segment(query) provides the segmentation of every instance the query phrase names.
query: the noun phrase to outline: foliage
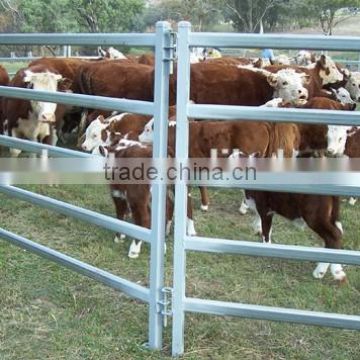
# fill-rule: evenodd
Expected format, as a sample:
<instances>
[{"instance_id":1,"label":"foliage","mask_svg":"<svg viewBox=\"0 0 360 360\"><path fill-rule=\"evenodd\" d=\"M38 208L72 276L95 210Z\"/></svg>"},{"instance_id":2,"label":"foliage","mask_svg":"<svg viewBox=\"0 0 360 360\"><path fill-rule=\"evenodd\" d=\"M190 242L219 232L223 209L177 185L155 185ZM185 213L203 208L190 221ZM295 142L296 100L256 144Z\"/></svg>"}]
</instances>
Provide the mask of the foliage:
<instances>
[{"instance_id":1,"label":"foliage","mask_svg":"<svg viewBox=\"0 0 360 360\"><path fill-rule=\"evenodd\" d=\"M144 8L144 0L110 0L106 1L100 0L73 0L70 5L72 10L74 11L75 17L82 31L99 32L121 32L134 30L136 15L142 12Z\"/></svg>"},{"instance_id":2,"label":"foliage","mask_svg":"<svg viewBox=\"0 0 360 360\"><path fill-rule=\"evenodd\" d=\"M359 12L360 0L320 0L314 1L310 0L306 0L303 9L304 11L301 12L302 16L309 17L315 17L319 22L321 26L323 33L327 35L332 35L334 28L340 23L355 15Z\"/></svg>"}]
</instances>

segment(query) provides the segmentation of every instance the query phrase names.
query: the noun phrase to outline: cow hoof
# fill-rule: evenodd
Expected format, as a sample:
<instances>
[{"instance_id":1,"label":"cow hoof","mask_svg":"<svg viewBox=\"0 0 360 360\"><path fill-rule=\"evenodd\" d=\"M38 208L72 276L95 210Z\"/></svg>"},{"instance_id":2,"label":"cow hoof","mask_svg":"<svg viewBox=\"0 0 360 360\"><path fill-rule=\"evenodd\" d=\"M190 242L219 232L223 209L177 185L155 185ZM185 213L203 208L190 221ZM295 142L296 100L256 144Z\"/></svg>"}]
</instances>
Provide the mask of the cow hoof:
<instances>
[{"instance_id":1,"label":"cow hoof","mask_svg":"<svg viewBox=\"0 0 360 360\"><path fill-rule=\"evenodd\" d=\"M357 203L355 202L358 200L353 197L351 197L348 202L349 202L349 205L353 206Z\"/></svg>"},{"instance_id":2,"label":"cow hoof","mask_svg":"<svg viewBox=\"0 0 360 360\"><path fill-rule=\"evenodd\" d=\"M133 241L130 246L129 250L128 257L133 259L138 258L140 253L141 247L142 242L140 240L139 242Z\"/></svg>"},{"instance_id":3,"label":"cow hoof","mask_svg":"<svg viewBox=\"0 0 360 360\"><path fill-rule=\"evenodd\" d=\"M121 243L126 239L126 235L124 234L117 234L114 239L114 243Z\"/></svg>"},{"instance_id":4,"label":"cow hoof","mask_svg":"<svg viewBox=\"0 0 360 360\"><path fill-rule=\"evenodd\" d=\"M344 271L342 270L340 270L333 273L334 280L342 283L345 282L346 282L346 275Z\"/></svg>"},{"instance_id":5,"label":"cow hoof","mask_svg":"<svg viewBox=\"0 0 360 360\"><path fill-rule=\"evenodd\" d=\"M247 214L249 207L245 202L244 200L241 204L241 206L239 208L239 212L242 216L243 215Z\"/></svg>"},{"instance_id":6,"label":"cow hoof","mask_svg":"<svg viewBox=\"0 0 360 360\"><path fill-rule=\"evenodd\" d=\"M129 258L134 259L139 257L139 253L137 252L129 251L128 256Z\"/></svg>"},{"instance_id":7,"label":"cow hoof","mask_svg":"<svg viewBox=\"0 0 360 360\"><path fill-rule=\"evenodd\" d=\"M318 271L316 268L313 272L313 277L317 279L322 279L326 273L326 270L325 272L323 271Z\"/></svg>"},{"instance_id":8,"label":"cow hoof","mask_svg":"<svg viewBox=\"0 0 360 360\"><path fill-rule=\"evenodd\" d=\"M201 204L200 208L201 210L206 212L207 210L208 212L208 207L210 206Z\"/></svg>"}]
</instances>

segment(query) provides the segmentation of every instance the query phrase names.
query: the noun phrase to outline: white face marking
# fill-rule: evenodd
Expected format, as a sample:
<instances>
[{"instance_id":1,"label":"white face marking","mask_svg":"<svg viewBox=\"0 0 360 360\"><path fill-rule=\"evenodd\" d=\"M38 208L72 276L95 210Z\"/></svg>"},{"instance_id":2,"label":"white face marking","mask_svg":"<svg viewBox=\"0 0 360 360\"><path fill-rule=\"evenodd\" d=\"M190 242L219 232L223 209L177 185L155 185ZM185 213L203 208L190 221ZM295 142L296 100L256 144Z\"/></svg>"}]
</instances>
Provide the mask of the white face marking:
<instances>
[{"instance_id":1,"label":"white face marking","mask_svg":"<svg viewBox=\"0 0 360 360\"><path fill-rule=\"evenodd\" d=\"M333 92L336 97L337 100L343 104L355 104L350 95L349 91L342 87L338 89L332 89ZM359 94L360 96L360 92L359 90Z\"/></svg>"},{"instance_id":2,"label":"white face marking","mask_svg":"<svg viewBox=\"0 0 360 360\"><path fill-rule=\"evenodd\" d=\"M325 56L325 66L328 70L328 75L326 70L320 70L319 73L321 80L322 78L323 85L325 85L338 82L343 80L344 76L337 67L335 63L329 56Z\"/></svg>"},{"instance_id":3,"label":"white face marking","mask_svg":"<svg viewBox=\"0 0 360 360\"><path fill-rule=\"evenodd\" d=\"M303 50L300 50L296 56L295 55L295 60L298 65L302 66L306 66L311 64L311 53L307 51Z\"/></svg>"},{"instance_id":4,"label":"white face marking","mask_svg":"<svg viewBox=\"0 0 360 360\"><path fill-rule=\"evenodd\" d=\"M107 50L108 52L110 57L108 58L113 59L127 59L127 58L123 53L112 47L111 47Z\"/></svg>"},{"instance_id":5,"label":"white face marking","mask_svg":"<svg viewBox=\"0 0 360 360\"><path fill-rule=\"evenodd\" d=\"M149 144L153 143L153 135L154 131L153 130L154 118L152 118L145 126L143 131L139 136L139 141L143 143L149 143Z\"/></svg>"},{"instance_id":6,"label":"white face marking","mask_svg":"<svg viewBox=\"0 0 360 360\"><path fill-rule=\"evenodd\" d=\"M331 264L330 269L333 276L335 280L340 281L341 281L345 280L346 276L345 272L343 270L342 266L339 264Z\"/></svg>"},{"instance_id":7,"label":"white face marking","mask_svg":"<svg viewBox=\"0 0 360 360\"><path fill-rule=\"evenodd\" d=\"M345 86L346 90L348 90L352 99L355 101L360 101L360 72L351 72L351 74Z\"/></svg>"},{"instance_id":8,"label":"white face marking","mask_svg":"<svg viewBox=\"0 0 360 360\"><path fill-rule=\"evenodd\" d=\"M349 126L339 126L330 125L328 126L327 139L327 150L330 154L335 155L343 155L344 153L347 137L348 136L347 131L351 129L351 127Z\"/></svg>"},{"instance_id":9,"label":"white face marking","mask_svg":"<svg viewBox=\"0 0 360 360\"><path fill-rule=\"evenodd\" d=\"M304 73L298 73L293 69L287 68L279 71L275 74L270 74L268 77L268 81L270 85L274 88L274 98L281 98L285 101L291 101L306 100L308 97L308 90L303 86L307 78Z\"/></svg>"},{"instance_id":10,"label":"white face marking","mask_svg":"<svg viewBox=\"0 0 360 360\"><path fill-rule=\"evenodd\" d=\"M35 73L30 70L25 70L24 73L25 73L24 82L30 84L34 90L39 90L44 91L55 92L57 91L58 83L62 78L62 76L58 74L50 73L52 72ZM56 103L43 102L31 100L30 102L34 113L36 114L38 121L49 122L55 122L55 112L57 107Z\"/></svg>"},{"instance_id":11,"label":"white face marking","mask_svg":"<svg viewBox=\"0 0 360 360\"><path fill-rule=\"evenodd\" d=\"M290 65L290 60L288 56L284 54L280 54L279 56L275 57L275 63L279 65Z\"/></svg>"},{"instance_id":12,"label":"white face marking","mask_svg":"<svg viewBox=\"0 0 360 360\"><path fill-rule=\"evenodd\" d=\"M108 127L109 123L107 122L103 122L98 118L91 122L87 129L86 128L85 136L85 140L82 145L82 149L89 152L92 151L100 146L104 146L109 145L108 142L109 141L109 137L108 135L105 141L102 140L101 135L102 131L106 129Z\"/></svg>"}]
</instances>

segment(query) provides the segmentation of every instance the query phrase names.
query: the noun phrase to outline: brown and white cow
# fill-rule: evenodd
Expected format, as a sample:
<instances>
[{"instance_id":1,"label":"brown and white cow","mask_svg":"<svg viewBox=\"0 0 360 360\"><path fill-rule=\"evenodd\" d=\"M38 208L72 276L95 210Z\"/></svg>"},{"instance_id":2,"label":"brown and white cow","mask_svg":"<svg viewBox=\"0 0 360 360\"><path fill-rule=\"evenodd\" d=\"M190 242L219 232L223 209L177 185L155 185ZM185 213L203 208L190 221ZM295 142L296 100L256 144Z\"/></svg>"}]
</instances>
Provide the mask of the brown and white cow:
<instances>
[{"instance_id":1,"label":"brown and white cow","mask_svg":"<svg viewBox=\"0 0 360 360\"><path fill-rule=\"evenodd\" d=\"M99 154L99 146L109 146L123 138L134 140L138 140L138 135L143 131L145 124L152 118L149 116L126 113L121 114L105 118L101 115L92 122L91 123L86 130L81 147L85 151L95 154Z\"/></svg>"},{"instance_id":2,"label":"brown and white cow","mask_svg":"<svg viewBox=\"0 0 360 360\"><path fill-rule=\"evenodd\" d=\"M151 222L151 183L129 183L115 182L110 185L112 198L114 202L116 209L117 218L121 220L130 212L135 224L146 228L150 228ZM121 139L114 145L110 147L99 147L99 153L104 156L108 156L112 153L116 160L123 159L147 159L152 158L152 147L140 143L136 141L125 139ZM174 208L173 203L173 190L169 187L167 191L166 208L166 236L170 231ZM187 234L190 236L196 235L192 213L192 208L191 197L190 194L188 198L187 225ZM141 250L142 241L138 240L133 240L130 246L128 256L131 258L137 258ZM118 242L126 237L121 234L116 236L114 241Z\"/></svg>"},{"instance_id":3,"label":"brown and white cow","mask_svg":"<svg viewBox=\"0 0 360 360\"><path fill-rule=\"evenodd\" d=\"M247 205L254 210L260 218L261 222L261 230L263 242L271 244L272 222L274 214L278 214L296 223L303 222L318 235L325 242L325 248L340 249L343 230L339 217L340 202L339 197L334 196L286 193L265 191L253 191L245 190ZM314 278L323 278L330 265L331 272L335 280L342 281L346 280L346 275L340 264L319 263L313 273Z\"/></svg>"},{"instance_id":4,"label":"brown and white cow","mask_svg":"<svg viewBox=\"0 0 360 360\"><path fill-rule=\"evenodd\" d=\"M275 73L258 70L254 71L249 69L210 62L205 62L191 65L190 94L190 99L199 104L216 104L237 105L258 106L263 104L275 97L280 97L288 101L306 100L308 97L308 92L304 86L308 80L308 75L296 73L293 69L284 69Z\"/></svg>"},{"instance_id":5,"label":"brown and white cow","mask_svg":"<svg viewBox=\"0 0 360 360\"><path fill-rule=\"evenodd\" d=\"M59 105L58 109L56 103L52 103L33 100L30 101L21 99L3 98L3 110L4 128L6 128L8 135L40 142L48 143L53 143L52 137L54 134L53 128L56 122L56 111L62 115L63 111ZM54 92L65 89L67 85L63 88L61 82L63 79L62 75L58 73L54 70L40 65L36 65L19 70L10 82L9 86ZM11 149L12 155L17 156L21 151L15 149Z\"/></svg>"},{"instance_id":6,"label":"brown and white cow","mask_svg":"<svg viewBox=\"0 0 360 360\"><path fill-rule=\"evenodd\" d=\"M8 86L10 79L8 74L6 70L3 66L0 65L0 86ZM3 120L2 122L3 116L3 112L1 104L2 104L2 97L0 97L0 134L3 134L4 131L3 126Z\"/></svg>"}]
</instances>

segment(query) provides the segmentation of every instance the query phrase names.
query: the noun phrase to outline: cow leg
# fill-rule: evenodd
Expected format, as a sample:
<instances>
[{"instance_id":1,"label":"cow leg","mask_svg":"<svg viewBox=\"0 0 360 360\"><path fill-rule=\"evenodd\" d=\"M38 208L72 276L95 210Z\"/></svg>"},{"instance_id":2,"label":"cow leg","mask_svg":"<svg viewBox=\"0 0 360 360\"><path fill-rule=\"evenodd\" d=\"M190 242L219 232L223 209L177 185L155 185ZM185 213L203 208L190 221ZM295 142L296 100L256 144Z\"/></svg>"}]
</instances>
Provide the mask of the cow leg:
<instances>
[{"instance_id":1,"label":"cow leg","mask_svg":"<svg viewBox=\"0 0 360 360\"><path fill-rule=\"evenodd\" d=\"M255 202L253 198L249 197L244 200L248 209L249 209L255 213L255 219L253 222L252 226L254 230L255 234L260 235L262 234L262 223L261 218L257 209L256 203Z\"/></svg>"},{"instance_id":2,"label":"cow leg","mask_svg":"<svg viewBox=\"0 0 360 360\"><path fill-rule=\"evenodd\" d=\"M262 239L264 243L270 243L271 245L272 224L273 214L270 213L266 214L264 213L260 215L261 219L262 231Z\"/></svg>"},{"instance_id":3,"label":"cow leg","mask_svg":"<svg viewBox=\"0 0 360 360\"><path fill-rule=\"evenodd\" d=\"M316 232L325 242L325 248L337 249L341 249L341 242L342 228L341 223L337 222L333 224L325 219L318 219L318 218L313 221L309 221L305 220L310 228ZM333 276L335 280L342 281L346 280L346 275L341 265L337 264L319 263L313 273L314 278L323 278L329 266L329 264Z\"/></svg>"},{"instance_id":4,"label":"cow leg","mask_svg":"<svg viewBox=\"0 0 360 360\"><path fill-rule=\"evenodd\" d=\"M174 198L173 193L170 189L167 191L166 208L166 228L165 233L167 237L170 234L173 217L174 209Z\"/></svg>"},{"instance_id":5,"label":"cow leg","mask_svg":"<svg viewBox=\"0 0 360 360\"><path fill-rule=\"evenodd\" d=\"M192 197L190 192L188 192L187 205L187 235L190 236L196 236L196 231L194 226L193 213L192 209L193 211Z\"/></svg>"},{"instance_id":6,"label":"cow leg","mask_svg":"<svg viewBox=\"0 0 360 360\"><path fill-rule=\"evenodd\" d=\"M208 192L206 187L200 186L199 189L200 189L201 199L201 207L200 205L201 210L206 211L208 211L209 203L209 199Z\"/></svg>"},{"instance_id":7,"label":"cow leg","mask_svg":"<svg viewBox=\"0 0 360 360\"><path fill-rule=\"evenodd\" d=\"M9 149L11 157L18 157L22 151L23 150L12 148ZM21 134L18 132L16 128L12 128L14 129L11 129L11 136L15 138L22 138Z\"/></svg>"},{"instance_id":8,"label":"cow leg","mask_svg":"<svg viewBox=\"0 0 360 360\"><path fill-rule=\"evenodd\" d=\"M130 204L130 206L135 224L146 228L150 228L150 222L151 220L150 215L150 211L148 206L149 204L142 199ZM140 240L134 239L131 244L129 249L128 258L138 258L141 250L142 241Z\"/></svg>"},{"instance_id":9,"label":"cow leg","mask_svg":"<svg viewBox=\"0 0 360 360\"><path fill-rule=\"evenodd\" d=\"M246 199L244 199L241 204L239 208L239 211L241 215L243 215L247 214L247 213L249 209L249 207L246 202Z\"/></svg>"},{"instance_id":10,"label":"cow leg","mask_svg":"<svg viewBox=\"0 0 360 360\"><path fill-rule=\"evenodd\" d=\"M128 210L128 206L127 201L125 198L121 197L115 197L113 192L113 200L115 205L117 218L120 220L123 220ZM114 240L115 243L119 243L123 241L126 237L126 235L121 233L122 234L116 233Z\"/></svg>"}]
</instances>

